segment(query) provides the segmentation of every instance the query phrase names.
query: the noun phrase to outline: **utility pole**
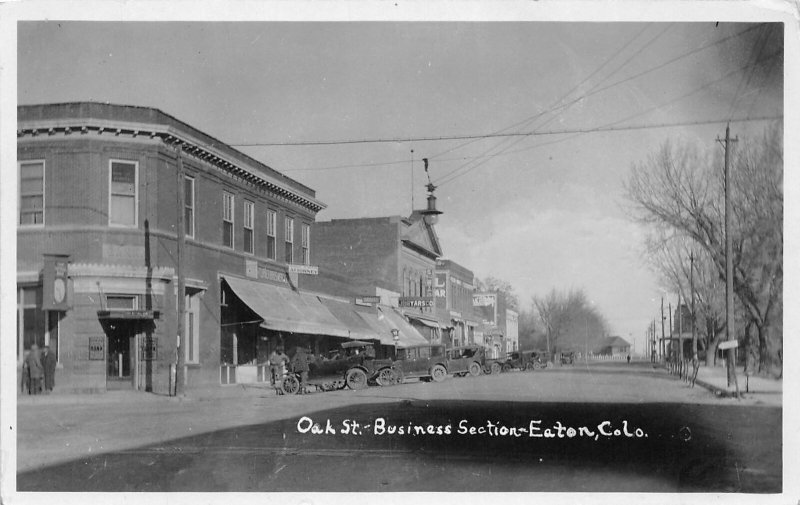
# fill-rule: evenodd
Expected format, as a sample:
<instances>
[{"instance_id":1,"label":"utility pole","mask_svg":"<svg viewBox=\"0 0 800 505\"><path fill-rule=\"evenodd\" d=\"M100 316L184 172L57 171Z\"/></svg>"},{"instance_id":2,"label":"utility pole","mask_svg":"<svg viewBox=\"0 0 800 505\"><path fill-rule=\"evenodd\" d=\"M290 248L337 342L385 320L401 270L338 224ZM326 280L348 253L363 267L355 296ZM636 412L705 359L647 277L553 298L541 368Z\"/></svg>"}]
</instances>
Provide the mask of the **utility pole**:
<instances>
[{"instance_id":1,"label":"utility pole","mask_svg":"<svg viewBox=\"0 0 800 505\"><path fill-rule=\"evenodd\" d=\"M678 298L678 302L677 306L678 310L678 324L679 334L678 338L679 344L678 360L679 368L679 377L683 377L683 338L682 315L683 313L681 300L680 285L679 287Z\"/></svg>"},{"instance_id":2,"label":"utility pole","mask_svg":"<svg viewBox=\"0 0 800 505\"><path fill-rule=\"evenodd\" d=\"M411 203L411 211L413 214L414 208L414 151L415 150L411 149Z\"/></svg>"},{"instance_id":3,"label":"utility pole","mask_svg":"<svg viewBox=\"0 0 800 505\"><path fill-rule=\"evenodd\" d=\"M693 250L690 253L690 283L691 305L692 342L692 357L693 363L698 351L698 347L697 334L695 324L695 303L694 278L694 261Z\"/></svg>"},{"instance_id":4,"label":"utility pole","mask_svg":"<svg viewBox=\"0 0 800 505\"><path fill-rule=\"evenodd\" d=\"M177 283L177 310L175 376L175 396L184 396L184 365L183 346L185 311L186 306L185 293L184 257L185 229L184 219L185 205L185 179L182 158L182 146L178 143L176 151L177 177L177 198L178 202L177 223L177 250L176 257Z\"/></svg>"},{"instance_id":5,"label":"utility pole","mask_svg":"<svg viewBox=\"0 0 800 505\"><path fill-rule=\"evenodd\" d=\"M732 211L731 200L730 143L739 139L730 139L730 125L727 124L724 142L724 188L725 210L724 218L725 236L726 282L726 340L731 341L735 339L734 317L733 268L732 258L733 252L731 228L731 217ZM735 347L727 349L727 372L728 386L734 385L737 399L740 395L735 370Z\"/></svg>"},{"instance_id":6,"label":"utility pole","mask_svg":"<svg viewBox=\"0 0 800 505\"><path fill-rule=\"evenodd\" d=\"M661 330L662 328L661 343L660 347L661 349L661 357L663 361L664 356L664 352L663 350L665 334L664 323L665 318L664 313L664 299L662 295L661 300Z\"/></svg>"}]
</instances>

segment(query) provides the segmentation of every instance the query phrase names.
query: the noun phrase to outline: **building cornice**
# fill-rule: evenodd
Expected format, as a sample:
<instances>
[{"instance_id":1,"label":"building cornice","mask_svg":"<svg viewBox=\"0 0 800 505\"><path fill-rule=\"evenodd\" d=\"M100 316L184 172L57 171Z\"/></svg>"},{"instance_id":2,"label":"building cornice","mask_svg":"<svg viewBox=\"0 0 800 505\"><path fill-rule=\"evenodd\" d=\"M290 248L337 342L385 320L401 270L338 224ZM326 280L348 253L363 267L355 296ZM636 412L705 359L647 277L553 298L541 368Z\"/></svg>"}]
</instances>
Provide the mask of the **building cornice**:
<instances>
[{"instance_id":1,"label":"building cornice","mask_svg":"<svg viewBox=\"0 0 800 505\"><path fill-rule=\"evenodd\" d=\"M169 148L181 148L186 155L209 163L224 172L269 191L316 213L325 208L325 204L276 180L251 163L246 163L227 154L196 137L171 125L107 120L90 118L61 118L48 120L22 121L18 123L17 135L19 139L59 135L65 137L76 134L77 138L89 135L108 136L127 138L148 138L155 141L159 140Z\"/></svg>"}]
</instances>

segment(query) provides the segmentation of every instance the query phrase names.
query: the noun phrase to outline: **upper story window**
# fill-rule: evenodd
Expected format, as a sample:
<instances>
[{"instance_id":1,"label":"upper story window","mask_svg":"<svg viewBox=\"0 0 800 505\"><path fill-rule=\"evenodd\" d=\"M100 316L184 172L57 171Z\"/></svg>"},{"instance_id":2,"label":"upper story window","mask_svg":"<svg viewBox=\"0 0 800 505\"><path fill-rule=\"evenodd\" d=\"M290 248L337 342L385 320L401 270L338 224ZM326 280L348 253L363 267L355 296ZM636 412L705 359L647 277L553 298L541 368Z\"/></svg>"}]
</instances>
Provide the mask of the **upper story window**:
<instances>
[{"instance_id":1,"label":"upper story window","mask_svg":"<svg viewBox=\"0 0 800 505\"><path fill-rule=\"evenodd\" d=\"M286 263L293 263L293 248L294 226L294 219L286 216L285 221L285 259Z\"/></svg>"},{"instance_id":2,"label":"upper story window","mask_svg":"<svg viewBox=\"0 0 800 505\"><path fill-rule=\"evenodd\" d=\"M43 225L44 221L44 161L27 161L19 163L19 224L24 226L35 225Z\"/></svg>"},{"instance_id":3,"label":"upper story window","mask_svg":"<svg viewBox=\"0 0 800 505\"><path fill-rule=\"evenodd\" d=\"M267 257L270 259L276 259L276 239L277 213L272 210L267 210Z\"/></svg>"},{"instance_id":4,"label":"upper story window","mask_svg":"<svg viewBox=\"0 0 800 505\"><path fill-rule=\"evenodd\" d=\"M137 175L138 163L134 162L110 160L110 186L109 225L116 226L137 226L138 190L138 182Z\"/></svg>"},{"instance_id":5,"label":"upper story window","mask_svg":"<svg viewBox=\"0 0 800 505\"><path fill-rule=\"evenodd\" d=\"M223 245L230 248L234 248L234 195L227 192L223 192Z\"/></svg>"},{"instance_id":6,"label":"upper story window","mask_svg":"<svg viewBox=\"0 0 800 505\"><path fill-rule=\"evenodd\" d=\"M185 177L184 182L184 217L185 235L188 237L194 238L194 213L195 203L194 199L195 195L195 179L191 177Z\"/></svg>"},{"instance_id":7,"label":"upper story window","mask_svg":"<svg viewBox=\"0 0 800 505\"><path fill-rule=\"evenodd\" d=\"M254 231L254 203L250 201L244 200L244 218L243 229L244 251L251 254L254 253L254 241L253 237Z\"/></svg>"},{"instance_id":8,"label":"upper story window","mask_svg":"<svg viewBox=\"0 0 800 505\"><path fill-rule=\"evenodd\" d=\"M306 265L310 265L310 226L307 224L302 224L302 241L301 245L302 251L302 264Z\"/></svg>"}]
</instances>

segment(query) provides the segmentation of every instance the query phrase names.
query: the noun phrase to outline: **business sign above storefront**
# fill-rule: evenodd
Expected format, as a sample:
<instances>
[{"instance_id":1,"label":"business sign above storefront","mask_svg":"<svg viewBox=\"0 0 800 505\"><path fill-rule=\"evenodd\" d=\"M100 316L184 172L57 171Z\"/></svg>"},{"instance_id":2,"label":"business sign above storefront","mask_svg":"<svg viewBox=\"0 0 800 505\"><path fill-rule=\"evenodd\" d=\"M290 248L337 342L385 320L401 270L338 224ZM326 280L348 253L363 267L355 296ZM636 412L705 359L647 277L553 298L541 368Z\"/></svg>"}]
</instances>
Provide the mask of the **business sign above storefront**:
<instances>
[{"instance_id":1,"label":"business sign above storefront","mask_svg":"<svg viewBox=\"0 0 800 505\"><path fill-rule=\"evenodd\" d=\"M289 264L288 267L288 272L291 273L310 275L318 275L318 266L303 265L293 264Z\"/></svg>"},{"instance_id":2,"label":"business sign above storefront","mask_svg":"<svg viewBox=\"0 0 800 505\"><path fill-rule=\"evenodd\" d=\"M400 297L398 301L399 307L404 308L432 308L434 305L432 297Z\"/></svg>"},{"instance_id":3,"label":"business sign above storefront","mask_svg":"<svg viewBox=\"0 0 800 505\"><path fill-rule=\"evenodd\" d=\"M382 299L378 296L359 296L355 298L355 304L362 306L371 306L379 304Z\"/></svg>"}]
</instances>

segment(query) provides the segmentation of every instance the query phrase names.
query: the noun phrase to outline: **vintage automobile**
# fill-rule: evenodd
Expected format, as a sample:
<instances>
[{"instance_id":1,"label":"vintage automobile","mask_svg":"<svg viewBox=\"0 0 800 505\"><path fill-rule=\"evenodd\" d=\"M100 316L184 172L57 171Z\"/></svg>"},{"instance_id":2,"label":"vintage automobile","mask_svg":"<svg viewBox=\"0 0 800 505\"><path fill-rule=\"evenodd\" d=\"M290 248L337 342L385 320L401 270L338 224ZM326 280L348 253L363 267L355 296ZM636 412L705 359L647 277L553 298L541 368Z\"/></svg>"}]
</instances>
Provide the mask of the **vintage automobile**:
<instances>
[{"instance_id":1,"label":"vintage automobile","mask_svg":"<svg viewBox=\"0 0 800 505\"><path fill-rule=\"evenodd\" d=\"M467 345L465 346L460 346L447 349L447 372L455 376L464 376L469 375L474 377L480 375L483 369L486 360L485 349L479 345Z\"/></svg>"},{"instance_id":2,"label":"vintage automobile","mask_svg":"<svg viewBox=\"0 0 800 505\"><path fill-rule=\"evenodd\" d=\"M571 351L567 351L569 352L561 352L560 363L563 365L569 364L570 365L574 365L575 356L575 352Z\"/></svg>"},{"instance_id":3,"label":"vintage automobile","mask_svg":"<svg viewBox=\"0 0 800 505\"><path fill-rule=\"evenodd\" d=\"M308 384L319 390L325 391L339 389L346 387L356 390L365 388L371 380L382 386L389 386L397 382L391 359L376 359L373 344L365 341L351 341L342 344L339 348L318 357L309 363ZM281 391L286 394L295 394L300 392L300 379L298 373L288 373L284 378L281 384Z\"/></svg>"},{"instance_id":4,"label":"vintage automobile","mask_svg":"<svg viewBox=\"0 0 800 505\"><path fill-rule=\"evenodd\" d=\"M539 351L528 350L530 351L518 351L510 353L506 361L503 365L503 371L508 371L512 369L526 370L529 371L544 368L547 366L547 362L543 355L546 354Z\"/></svg>"},{"instance_id":5,"label":"vintage automobile","mask_svg":"<svg viewBox=\"0 0 800 505\"><path fill-rule=\"evenodd\" d=\"M421 344L397 349L393 368L399 383L406 378L419 378L423 380L432 380L436 382L442 382L446 377L448 372L447 363L447 355L445 346L440 344Z\"/></svg>"}]
</instances>

